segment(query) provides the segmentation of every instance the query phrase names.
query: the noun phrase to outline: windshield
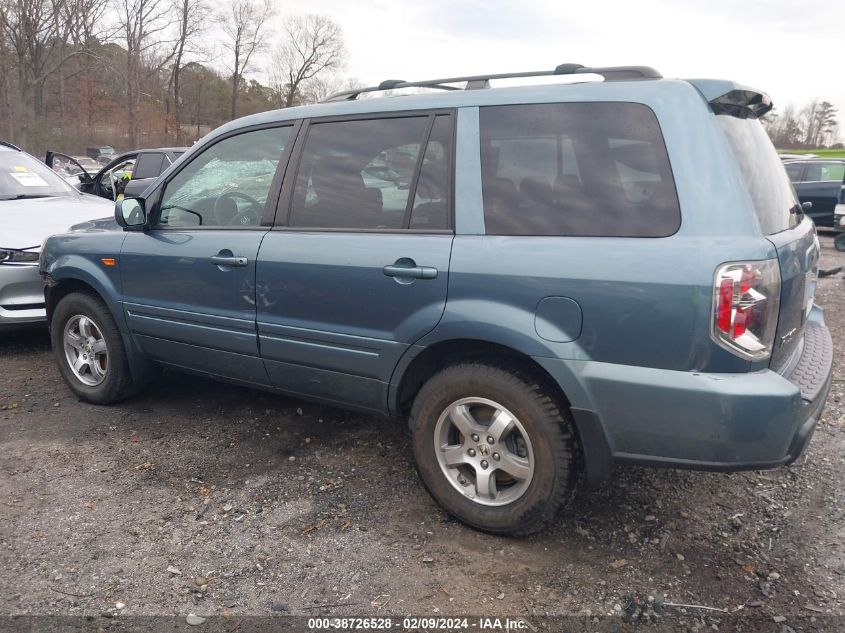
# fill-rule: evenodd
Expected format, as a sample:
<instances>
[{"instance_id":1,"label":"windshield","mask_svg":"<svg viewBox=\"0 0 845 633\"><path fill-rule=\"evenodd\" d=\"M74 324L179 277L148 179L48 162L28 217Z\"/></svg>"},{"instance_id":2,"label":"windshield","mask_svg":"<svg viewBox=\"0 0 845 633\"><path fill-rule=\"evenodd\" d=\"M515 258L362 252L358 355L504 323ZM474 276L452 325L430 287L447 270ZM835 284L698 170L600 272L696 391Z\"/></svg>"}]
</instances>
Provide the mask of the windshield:
<instances>
[{"instance_id":1,"label":"windshield","mask_svg":"<svg viewBox=\"0 0 845 633\"><path fill-rule=\"evenodd\" d=\"M792 212L799 202L783 164L767 134L756 118L740 118L730 115L717 115L717 120L733 151L752 199L761 228L766 235L777 233L797 225L801 219L801 214Z\"/></svg>"},{"instance_id":2,"label":"windshield","mask_svg":"<svg viewBox=\"0 0 845 633\"><path fill-rule=\"evenodd\" d=\"M32 157L22 152L12 151L1 151L0 156L0 200L5 200L35 197L46 197L71 195L76 191L59 176L45 165Z\"/></svg>"}]
</instances>

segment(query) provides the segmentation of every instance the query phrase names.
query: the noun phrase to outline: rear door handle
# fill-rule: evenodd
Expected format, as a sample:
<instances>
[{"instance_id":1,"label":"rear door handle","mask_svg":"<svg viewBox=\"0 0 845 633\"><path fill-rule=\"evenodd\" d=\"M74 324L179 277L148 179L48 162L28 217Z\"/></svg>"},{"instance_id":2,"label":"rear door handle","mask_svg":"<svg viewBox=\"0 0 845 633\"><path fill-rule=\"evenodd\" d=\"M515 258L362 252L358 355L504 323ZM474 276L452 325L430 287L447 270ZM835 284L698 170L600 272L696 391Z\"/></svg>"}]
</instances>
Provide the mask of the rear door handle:
<instances>
[{"instance_id":1,"label":"rear door handle","mask_svg":"<svg viewBox=\"0 0 845 633\"><path fill-rule=\"evenodd\" d=\"M383 266L383 274L389 277L405 278L428 279L436 279L438 275L438 270L432 267L416 266L403 266L394 264Z\"/></svg>"},{"instance_id":2,"label":"rear door handle","mask_svg":"<svg viewBox=\"0 0 845 633\"><path fill-rule=\"evenodd\" d=\"M238 267L243 267L247 266L248 260L246 257L240 256L231 256L215 255L210 258L210 263L217 266Z\"/></svg>"}]
</instances>

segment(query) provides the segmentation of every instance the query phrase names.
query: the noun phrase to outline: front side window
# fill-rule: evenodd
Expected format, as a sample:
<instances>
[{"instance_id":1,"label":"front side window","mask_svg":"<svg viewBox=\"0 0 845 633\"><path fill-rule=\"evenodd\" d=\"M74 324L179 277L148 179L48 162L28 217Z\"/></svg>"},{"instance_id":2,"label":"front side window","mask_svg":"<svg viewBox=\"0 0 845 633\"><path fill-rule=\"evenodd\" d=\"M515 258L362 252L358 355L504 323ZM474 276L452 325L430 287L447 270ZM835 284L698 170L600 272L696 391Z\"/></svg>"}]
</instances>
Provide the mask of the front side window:
<instances>
[{"instance_id":1,"label":"front side window","mask_svg":"<svg viewBox=\"0 0 845 633\"><path fill-rule=\"evenodd\" d=\"M801 176L803 169L804 165L800 163L789 163L784 165L788 176L791 182L796 183L801 182Z\"/></svg>"},{"instance_id":2,"label":"front side window","mask_svg":"<svg viewBox=\"0 0 845 633\"><path fill-rule=\"evenodd\" d=\"M365 229L403 229L442 230L448 228L448 193L446 184L451 162L450 124L448 116L414 116L408 117L315 123L310 126L300 162L290 208L289 226L298 228ZM419 169L420 176L414 193L415 177ZM419 157L424 147L425 151L422 162Z\"/></svg>"},{"instance_id":3,"label":"front side window","mask_svg":"<svg viewBox=\"0 0 845 633\"><path fill-rule=\"evenodd\" d=\"M290 136L290 126L246 132L217 142L198 155L168 182L161 200L159 225L165 227L238 227L259 225L275 173Z\"/></svg>"},{"instance_id":4,"label":"front side window","mask_svg":"<svg viewBox=\"0 0 845 633\"><path fill-rule=\"evenodd\" d=\"M680 225L680 209L666 149L656 117L647 106L631 103L560 103L481 107L482 177L485 222L487 234L511 235L664 237L675 233Z\"/></svg>"},{"instance_id":5,"label":"front side window","mask_svg":"<svg viewBox=\"0 0 845 633\"><path fill-rule=\"evenodd\" d=\"M102 174L100 178L99 185L100 189L103 194L108 195L113 199L122 192L125 185L132 177L137 157L133 156L116 164Z\"/></svg>"}]
</instances>

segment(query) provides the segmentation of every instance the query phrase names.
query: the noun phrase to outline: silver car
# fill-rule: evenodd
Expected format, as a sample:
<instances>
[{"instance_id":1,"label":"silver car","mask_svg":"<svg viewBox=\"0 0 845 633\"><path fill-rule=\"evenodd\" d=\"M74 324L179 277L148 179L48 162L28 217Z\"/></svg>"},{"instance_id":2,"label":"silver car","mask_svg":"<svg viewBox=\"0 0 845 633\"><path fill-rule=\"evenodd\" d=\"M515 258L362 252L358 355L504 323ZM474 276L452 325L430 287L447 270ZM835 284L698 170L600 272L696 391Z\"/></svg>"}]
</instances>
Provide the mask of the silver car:
<instances>
[{"instance_id":1,"label":"silver car","mask_svg":"<svg viewBox=\"0 0 845 633\"><path fill-rule=\"evenodd\" d=\"M38 272L38 261L41 243L50 235L65 232L74 224L112 214L114 204L101 198L81 193L41 162L14 146L0 141L0 330L21 324L38 324L46 321L43 284Z\"/></svg>"}]
</instances>

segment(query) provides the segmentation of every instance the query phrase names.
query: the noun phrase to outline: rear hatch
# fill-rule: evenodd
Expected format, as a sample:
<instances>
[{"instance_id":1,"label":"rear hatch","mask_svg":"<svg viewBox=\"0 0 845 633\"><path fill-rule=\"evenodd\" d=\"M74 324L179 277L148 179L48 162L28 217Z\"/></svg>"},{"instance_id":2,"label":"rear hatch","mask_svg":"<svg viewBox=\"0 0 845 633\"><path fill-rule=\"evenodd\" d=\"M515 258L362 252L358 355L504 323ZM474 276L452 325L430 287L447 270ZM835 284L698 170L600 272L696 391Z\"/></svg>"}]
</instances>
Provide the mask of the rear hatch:
<instances>
[{"instance_id":1,"label":"rear hatch","mask_svg":"<svg viewBox=\"0 0 845 633\"><path fill-rule=\"evenodd\" d=\"M769 137L753 113L738 108L722 113L714 106L719 124L735 155L754 205L761 229L777 251L781 276L780 312L769 367L787 374L801 352L805 324L814 300L819 258L819 244L813 222L803 214L793 187Z\"/></svg>"}]
</instances>

